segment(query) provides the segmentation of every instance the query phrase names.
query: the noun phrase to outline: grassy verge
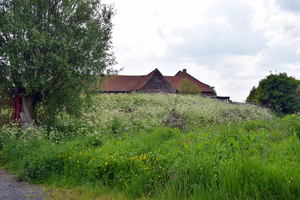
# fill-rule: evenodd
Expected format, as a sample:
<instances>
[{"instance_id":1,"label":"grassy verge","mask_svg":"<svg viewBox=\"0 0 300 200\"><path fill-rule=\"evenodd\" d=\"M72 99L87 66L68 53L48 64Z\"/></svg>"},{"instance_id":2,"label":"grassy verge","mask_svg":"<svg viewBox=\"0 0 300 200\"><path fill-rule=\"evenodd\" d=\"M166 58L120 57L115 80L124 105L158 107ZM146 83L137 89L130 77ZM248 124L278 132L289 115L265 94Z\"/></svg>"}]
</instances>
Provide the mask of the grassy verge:
<instances>
[{"instance_id":1,"label":"grassy verge","mask_svg":"<svg viewBox=\"0 0 300 200\"><path fill-rule=\"evenodd\" d=\"M300 196L299 149L300 145L297 133L297 125L291 125L300 118L293 116L265 122L261 121L250 121L242 124L228 125L222 125L217 128L205 128L194 131L183 133L177 129L163 128L154 128L148 132L138 131L131 134L125 133L117 136L112 134L102 138L102 143L98 145L87 143L89 139L82 136L74 138L68 138L56 143L46 140L27 137L27 140L9 139L1 151L1 162L11 169L17 170L22 179L40 183L44 183L56 187L75 187L82 186L93 189L95 195L100 194L97 188L121 191L126 198L135 198L146 196L162 199L190 199L202 197L204 199L296 199Z\"/></svg>"},{"instance_id":2,"label":"grassy verge","mask_svg":"<svg viewBox=\"0 0 300 200\"><path fill-rule=\"evenodd\" d=\"M293 115L281 119L272 117L269 113L250 107L233 107L225 104L214 107L224 113L231 113L232 109L236 109L236 119L220 119L219 111L211 110L210 124L202 114L194 113L186 108L184 113L190 120L187 124L188 128L181 130L161 126L159 121L167 112L160 110L157 103L142 103L136 110L135 115L116 112L114 106L115 99L110 99L113 109L109 110L104 105L99 103L90 108L90 112L85 115L83 119L62 118L54 126L42 127L25 127L21 129L14 127L3 127L0 131L0 163L17 172L21 179L38 183L42 183L52 187L65 189L55 189L52 193L52 197L68 199L88 199L132 199L136 198L149 199L298 199L300 195L300 157L299 153L300 117ZM126 101L127 96L115 96L105 95L100 98L121 98L119 106ZM156 105L157 109L145 114L142 109ZM208 123L204 126L194 126L193 124L202 120ZM201 102L188 96L190 101ZM251 118L243 120L243 115Z\"/></svg>"}]
</instances>

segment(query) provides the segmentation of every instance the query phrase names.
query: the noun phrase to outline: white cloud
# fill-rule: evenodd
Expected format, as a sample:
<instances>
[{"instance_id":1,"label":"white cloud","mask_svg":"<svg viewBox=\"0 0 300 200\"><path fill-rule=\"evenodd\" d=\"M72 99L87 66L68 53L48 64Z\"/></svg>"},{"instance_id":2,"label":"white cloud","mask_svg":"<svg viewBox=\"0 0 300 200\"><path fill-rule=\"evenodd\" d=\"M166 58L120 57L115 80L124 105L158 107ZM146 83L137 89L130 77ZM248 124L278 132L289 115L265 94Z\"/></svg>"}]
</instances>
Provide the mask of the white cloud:
<instances>
[{"instance_id":1,"label":"white cloud","mask_svg":"<svg viewBox=\"0 0 300 200\"><path fill-rule=\"evenodd\" d=\"M259 80L263 79L272 71L285 72L300 79L300 58L300 17L297 13L300 9L298 0L215 0L211 1L179 0L150 1L140 0L106 0L104 2L115 2L117 13L114 19L115 27L113 31L115 51L119 64L117 68L122 67L126 68L120 74L147 74L157 67L165 75L173 75L179 70L186 68L191 75L203 82L216 87L219 95L229 96L236 101L241 101L245 99L253 85L258 85Z\"/></svg>"},{"instance_id":2,"label":"white cloud","mask_svg":"<svg viewBox=\"0 0 300 200\"><path fill-rule=\"evenodd\" d=\"M298 0L276 0L276 4L277 3L280 5L281 9L288 11L293 12L297 14L299 14L300 8L300 1Z\"/></svg>"}]
</instances>

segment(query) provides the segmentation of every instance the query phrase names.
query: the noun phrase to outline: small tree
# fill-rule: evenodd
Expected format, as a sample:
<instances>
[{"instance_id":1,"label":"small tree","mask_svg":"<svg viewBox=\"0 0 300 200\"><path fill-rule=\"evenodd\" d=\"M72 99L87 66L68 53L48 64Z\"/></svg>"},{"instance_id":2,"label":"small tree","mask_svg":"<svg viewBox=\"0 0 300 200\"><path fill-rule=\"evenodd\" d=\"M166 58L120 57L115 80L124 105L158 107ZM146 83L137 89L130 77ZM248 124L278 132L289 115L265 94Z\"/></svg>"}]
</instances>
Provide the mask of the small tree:
<instances>
[{"instance_id":1,"label":"small tree","mask_svg":"<svg viewBox=\"0 0 300 200\"><path fill-rule=\"evenodd\" d=\"M286 73L272 74L272 73L264 79L259 82L257 99L261 105L267 106L272 109L283 113L288 114L299 112L299 104L297 103L299 99L298 96L299 81L292 77L288 77Z\"/></svg>"},{"instance_id":2,"label":"small tree","mask_svg":"<svg viewBox=\"0 0 300 200\"><path fill-rule=\"evenodd\" d=\"M249 101L253 100L257 100L258 90L258 88L254 86L253 86L247 98L245 99L247 100L251 100Z\"/></svg>"},{"instance_id":3,"label":"small tree","mask_svg":"<svg viewBox=\"0 0 300 200\"><path fill-rule=\"evenodd\" d=\"M178 85L179 87L178 91L179 89L180 94L190 94L194 95L197 94L201 94L201 90L196 84L191 81L190 81L186 78L184 78L180 84Z\"/></svg>"},{"instance_id":4,"label":"small tree","mask_svg":"<svg viewBox=\"0 0 300 200\"><path fill-rule=\"evenodd\" d=\"M211 86L212 91L213 89L212 96L217 96L217 95L216 91L215 86Z\"/></svg>"},{"instance_id":5,"label":"small tree","mask_svg":"<svg viewBox=\"0 0 300 200\"><path fill-rule=\"evenodd\" d=\"M184 129L188 123L187 122L187 116L181 115L183 114L179 112L180 108L179 109L177 108L179 104L179 95L167 95L167 97L169 101L169 106L171 106L171 109L168 108L168 112L169 111L167 115L166 114L163 120L162 119L162 124L165 126L169 125L171 128L175 128L176 127L180 129ZM172 99L171 97L176 97Z\"/></svg>"}]
</instances>

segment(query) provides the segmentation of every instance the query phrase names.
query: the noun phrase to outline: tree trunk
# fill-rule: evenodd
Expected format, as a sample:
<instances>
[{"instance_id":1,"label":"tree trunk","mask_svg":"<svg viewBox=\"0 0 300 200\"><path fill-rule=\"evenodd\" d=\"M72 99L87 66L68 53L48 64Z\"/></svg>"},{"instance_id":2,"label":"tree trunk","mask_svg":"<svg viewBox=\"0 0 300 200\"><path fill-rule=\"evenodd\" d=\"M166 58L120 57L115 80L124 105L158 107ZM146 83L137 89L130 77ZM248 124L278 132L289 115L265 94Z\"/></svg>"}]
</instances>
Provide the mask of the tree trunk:
<instances>
[{"instance_id":1,"label":"tree trunk","mask_svg":"<svg viewBox=\"0 0 300 200\"><path fill-rule=\"evenodd\" d=\"M23 96L22 99L21 107L20 116L22 122L28 124L28 125L32 123L36 118L35 113L35 106L34 102L33 97L29 96Z\"/></svg>"}]
</instances>

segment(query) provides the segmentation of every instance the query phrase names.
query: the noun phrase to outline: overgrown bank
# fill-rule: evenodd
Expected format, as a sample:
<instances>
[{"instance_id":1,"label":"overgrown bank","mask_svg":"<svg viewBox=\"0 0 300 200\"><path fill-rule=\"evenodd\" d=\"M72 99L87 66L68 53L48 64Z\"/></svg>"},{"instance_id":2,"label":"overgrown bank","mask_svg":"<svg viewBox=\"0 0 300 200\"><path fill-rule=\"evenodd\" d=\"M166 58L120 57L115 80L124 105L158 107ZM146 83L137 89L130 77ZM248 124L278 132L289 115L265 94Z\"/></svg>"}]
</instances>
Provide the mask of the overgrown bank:
<instances>
[{"instance_id":1,"label":"overgrown bank","mask_svg":"<svg viewBox=\"0 0 300 200\"><path fill-rule=\"evenodd\" d=\"M299 139L300 129L298 116L287 116L282 119L264 118L270 114L256 110L247 112L259 113L260 119L245 120L241 123L233 123L234 120L215 124L216 120L207 121L206 126L195 126L192 121L188 122L189 129L182 131L160 126L160 121L168 111L157 115L159 108L158 103L165 107L161 100L156 103L145 95L140 96L136 103L132 103L133 97L124 95L105 95L98 97L99 101L95 106L90 108L90 113L80 120L70 119L62 121L51 127L38 128L30 127L19 130L15 128L1 128L1 163L13 170L17 171L22 179L63 187L83 186L95 191L94 195L102 194L100 188L105 190L110 189L122 192L126 198L147 197L161 199L286 199L298 199L300 195L300 181L299 164L300 158L298 150L300 146ZM189 109L185 105L191 104L192 97L187 96L181 100L187 102L180 107L184 115L191 116ZM134 107L128 104L136 105L134 115L127 113L119 113L116 109ZM219 113L213 109L223 109L229 104L220 104L220 108L213 106L209 110L212 116L219 116L212 113ZM195 119L203 119L195 112ZM240 117L237 113L231 117L237 116L236 122ZM105 105L111 103L109 110ZM207 112L203 107L202 113ZM109 98L104 102L103 98Z\"/></svg>"}]
</instances>

